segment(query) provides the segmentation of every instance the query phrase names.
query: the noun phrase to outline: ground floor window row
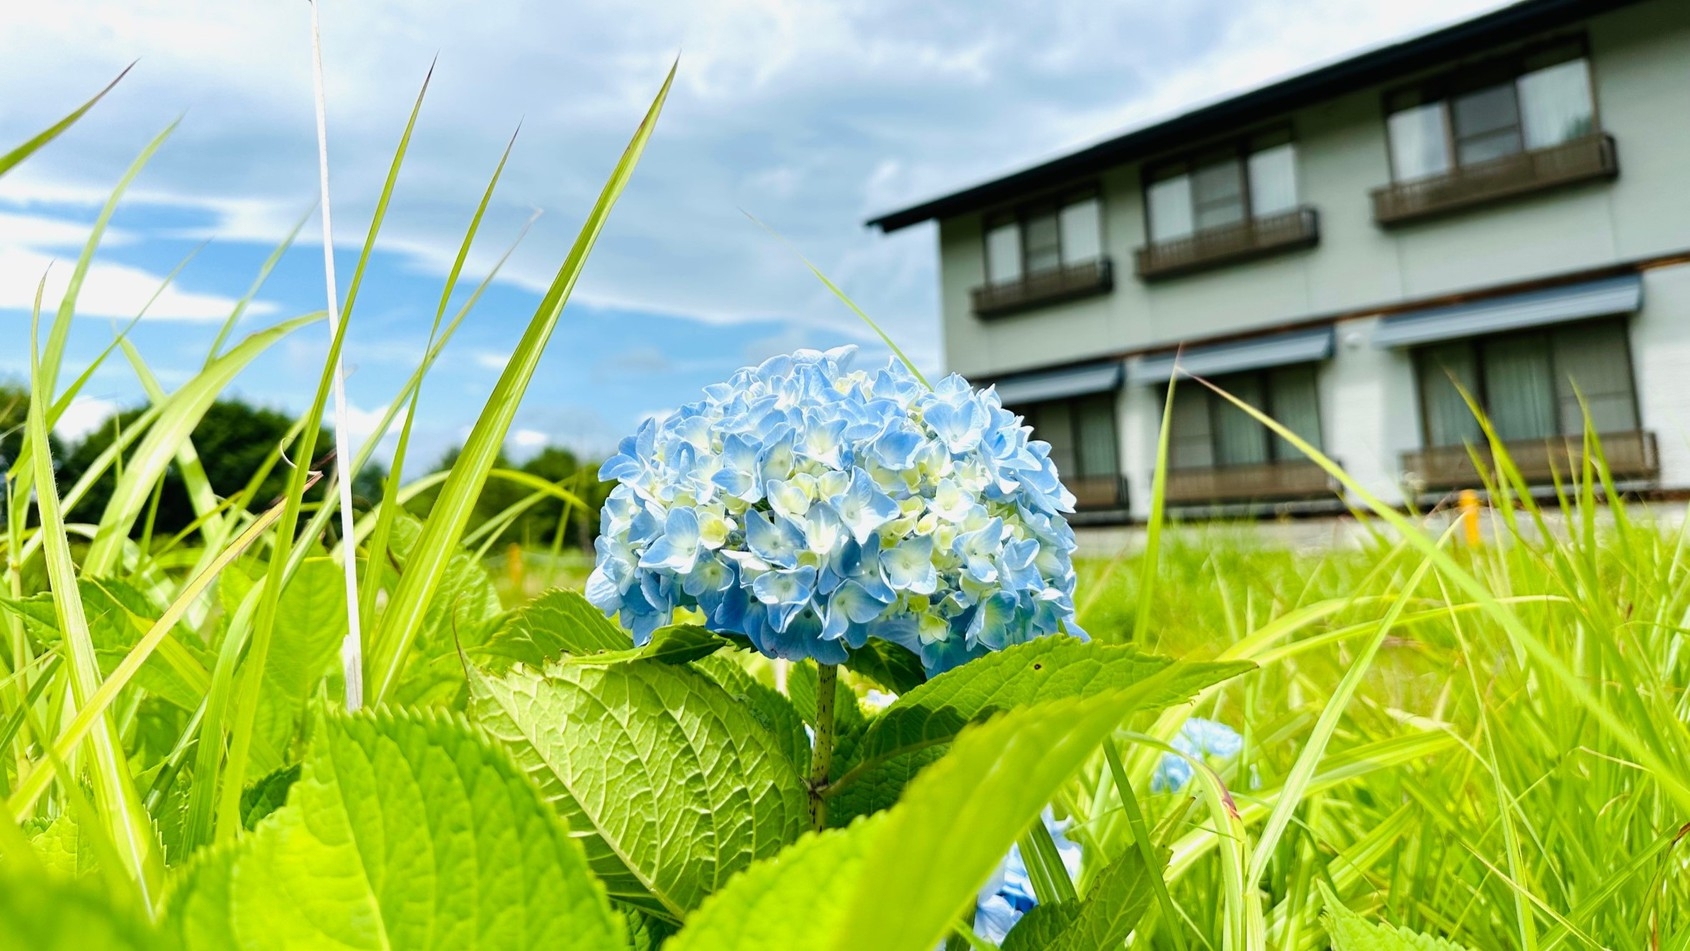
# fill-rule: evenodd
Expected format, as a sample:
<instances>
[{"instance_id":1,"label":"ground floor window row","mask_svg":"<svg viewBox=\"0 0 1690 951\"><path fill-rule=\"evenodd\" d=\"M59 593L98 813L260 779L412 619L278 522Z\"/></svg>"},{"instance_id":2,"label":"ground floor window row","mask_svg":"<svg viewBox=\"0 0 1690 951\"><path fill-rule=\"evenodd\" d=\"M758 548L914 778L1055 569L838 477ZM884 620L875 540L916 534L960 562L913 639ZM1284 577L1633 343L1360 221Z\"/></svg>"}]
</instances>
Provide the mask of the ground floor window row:
<instances>
[{"instance_id":1,"label":"ground floor window row","mask_svg":"<svg viewBox=\"0 0 1690 951\"><path fill-rule=\"evenodd\" d=\"M1407 487L1430 491L1479 485L1470 447L1487 444L1475 407L1486 416L1524 478L1538 484L1566 477L1582 446L1586 415L1616 478L1652 478L1656 468L1654 438L1641 430L1634 370L1625 318L1613 317L1433 342L1409 348L1420 424L1420 449L1404 453L1400 461ZM1173 385L1166 496L1170 504L1284 501L1335 496L1330 478L1289 441L1204 384L1188 380ZM1012 406L1052 448L1052 457L1083 510L1126 507L1126 465L1119 445L1118 390ZM1329 452L1322 424L1322 362L1307 362L1205 376L1211 384L1275 420L1314 448ZM1153 458L1134 468L1152 469ZM1166 398L1166 384L1155 391Z\"/></svg>"}]
</instances>

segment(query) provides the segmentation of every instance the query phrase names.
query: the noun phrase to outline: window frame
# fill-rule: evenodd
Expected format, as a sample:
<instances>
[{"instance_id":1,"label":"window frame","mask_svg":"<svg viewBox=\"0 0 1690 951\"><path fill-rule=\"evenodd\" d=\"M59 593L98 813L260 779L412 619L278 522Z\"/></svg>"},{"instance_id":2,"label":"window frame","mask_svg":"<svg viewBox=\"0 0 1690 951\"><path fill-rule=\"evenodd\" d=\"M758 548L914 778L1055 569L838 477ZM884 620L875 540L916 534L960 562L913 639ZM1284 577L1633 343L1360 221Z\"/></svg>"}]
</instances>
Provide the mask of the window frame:
<instances>
[{"instance_id":1,"label":"window frame","mask_svg":"<svg viewBox=\"0 0 1690 951\"><path fill-rule=\"evenodd\" d=\"M1557 430L1561 430L1558 387L1563 375L1558 371L1553 337L1558 331L1578 327L1608 326L1617 328L1623 344L1626 377L1630 382L1631 414L1636 426L1642 427L1641 401L1638 390L1633 342L1627 317L1620 315L1480 335L1419 346L1411 350L1416 393L1416 406L1419 417L1421 449L1431 450L1457 447L1432 443L1426 389L1423 383L1430 351L1436 347L1459 343L1466 345L1473 360L1475 383L1473 397L1488 417L1491 413L1488 376L1485 359L1485 346L1501 341L1532 337L1545 339L1551 389L1550 400L1556 406ZM1558 432L1539 437L1544 440L1571 438L1582 434Z\"/></svg>"},{"instance_id":2,"label":"window frame","mask_svg":"<svg viewBox=\"0 0 1690 951\"><path fill-rule=\"evenodd\" d=\"M1143 234L1148 245L1188 239L1194 236L1246 224L1258 219L1249 172L1249 159L1254 153L1289 144L1295 149L1297 141L1292 123L1287 120L1265 126L1243 135L1209 143L1144 163L1140 167L1140 188ZM1240 196L1244 215L1236 222L1204 228L1198 226L1198 204L1194 177L1190 188L1192 230L1188 235L1158 241L1154 236L1150 192L1152 185L1183 175L1191 178L1198 168L1211 164L1223 156L1236 167L1240 183ZM1274 213L1287 214L1306 206L1302 199L1301 160L1294 158L1293 173L1299 200L1292 210Z\"/></svg>"},{"instance_id":3,"label":"window frame","mask_svg":"<svg viewBox=\"0 0 1690 951\"><path fill-rule=\"evenodd\" d=\"M1423 78L1384 89L1381 94L1381 116L1385 129L1385 150L1392 183L1443 177L1484 162L1463 165L1459 159L1459 143L1452 102L1455 98L1493 86L1511 84L1515 91L1516 127L1521 137L1521 149L1510 156L1536 151L1525 144L1524 109L1519 100L1519 80L1527 74L1565 62L1580 61L1584 62L1590 95L1592 133L1602 130L1598 91L1588 35L1581 32L1538 39L1505 53L1465 62ZM1399 112L1425 105L1437 105L1442 122L1445 170L1428 176L1406 179L1400 177L1389 127L1390 118Z\"/></svg>"},{"instance_id":4,"label":"window frame","mask_svg":"<svg viewBox=\"0 0 1690 951\"><path fill-rule=\"evenodd\" d=\"M1273 366L1216 375L1209 382L1230 393L1238 387L1224 385L1229 381L1249 378L1254 380L1263 396L1262 405L1255 408L1272 419L1279 419L1274 409L1275 391L1271 383L1274 373L1307 367L1313 374L1315 395L1315 446L1325 446L1325 425L1320 376L1321 360ZM1303 458L1300 453L1285 457L1280 456L1285 441L1269 428L1257 422L1257 426L1266 444L1266 458L1260 463L1222 463L1215 461L1206 466L1177 466L1169 455L1169 471L1215 471L1255 466L1280 465ZM1184 381L1172 385L1195 386L1200 388L1209 424L1210 460L1218 460L1219 454L1216 439L1219 431L1220 412L1228 409L1241 412L1228 401L1195 381ZM1167 395L1167 386L1161 388L1164 401ZM1308 439L1307 434L1298 433L1299 437ZM1170 433L1170 446L1175 437Z\"/></svg>"},{"instance_id":5,"label":"window frame","mask_svg":"<svg viewBox=\"0 0 1690 951\"><path fill-rule=\"evenodd\" d=\"M1068 206L1091 200L1098 202L1098 254L1086 261L1100 261L1107 258L1107 219L1103 190L1099 182L1092 182L1068 187L1008 206L986 211L981 215L980 248L986 286L1004 286L1026 281L1034 275L1058 271L1086 262L1068 260L1063 248L1061 213ZM996 281L991 274L989 236L997 228L1012 223L1016 226L1021 274L1013 280ZM1058 266L1034 272L1029 266L1027 231L1028 220L1049 214L1055 220Z\"/></svg>"},{"instance_id":6,"label":"window frame","mask_svg":"<svg viewBox=\"0 0 1690 951\"><path fill-rule=\"evenodd\" d=\"M1072 472L1058 473L1066 478L1101 478L1109 476L1119 479L1124 476L1125 468L1123 464L1121 445L1119 389L1037 401L1009 408L1023 420L1023 425L1033 425L1032 438L1051 443L1049 439L1041 435L1036 425L1027 421L1030 414L1041 407L1064 404L1068 407L1069 416L1066 437L1075 462ZM1112 468L1109 472L1100 474L1087 472L1086 460L1081 457L1081 421L1080 404L1094 402L1108 405L1113 453Z\"/></svg>"}]
</instances>

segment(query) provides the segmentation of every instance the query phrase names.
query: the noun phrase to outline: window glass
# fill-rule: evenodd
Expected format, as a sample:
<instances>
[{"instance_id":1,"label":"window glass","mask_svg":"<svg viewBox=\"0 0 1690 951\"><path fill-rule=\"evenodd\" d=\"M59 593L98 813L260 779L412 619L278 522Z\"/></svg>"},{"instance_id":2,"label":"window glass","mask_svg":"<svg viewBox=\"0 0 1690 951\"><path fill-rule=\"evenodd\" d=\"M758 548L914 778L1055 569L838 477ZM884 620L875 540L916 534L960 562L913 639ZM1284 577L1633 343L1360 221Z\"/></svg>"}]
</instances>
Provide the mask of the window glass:
<instances>
[{"instance_id":1,"label":"window glass","mask_svg":"<svg viewBox=\"0 0 1690 951\"><path fill-rule=\"evenodd\" d=\"M1517 98L1514 83L1506 83L1482 89L1453 98L1451 111L1457 142L1457 158L1461 165L1470 165L1518 153L1523 147Z\"/></svg>"},{"instance_id":2,"label":"window glass","mask_svg":"<svg viewBox=\"0 0 1690 951\"><path fill-rule=\"evenodd\" d=\"M1589 410L1592 425L1598 434L1636 431L1638 427L1635 396L1624 322L1610 321L1588 325L1575 325L1560 329L1553 336L1552 343L1560 432L1569 436L1580 436L1584 430L1584 409L1579 400L1581 393Z\"/></svg>"},{"instance_id":3,"label":"window glass","mask_svg":"<svg viewBox=\"0 0 1690 951\"><path fill-rule=\"evenodd\" d=\"M1273 418L1318 450L1321 448L1320 416L1316 364L1308 364L1277 369L1269 374L1269 405ZM1288 441L1274 435L1274 457L1281 461L1302 458L1302 452Z\"/></svg>"},{"instance_id":4,"label":"window glass","mask_svg":"<svg viewBox=\"0 0 1690 951\"><path fill-rule=\"evenodd\" d=\"M1243 184L1240 166L1236 159L1228 158L1201 166L1192 173L1192 191L1195 224L1198 231L1224 226L1242 221L1245 215Z\"/></svg>"},{"instance_id":5,"label":"window glass","mask_svg":"<svg viewBox=\"0 0 1690 951\"><path fill-rule=\"evenodd\" d=\"M1594 130L1594 112L1587 63L1582 59L1576 59L1524 74L1518 81L1519 105L1526 149L1545 148L1588 135Z\"/></svg>"},{"instance_id":6,"label":"window glass","mask_svg":"<svg viewBox=\"0 0 1690 951\"><path fill-rule=\"evenodd\" d=\"M1115 475L1119 470L1116 440L1115 411L1115 394L1103 393L1077 400L1075 406L1077 421L1078 467L1074 473L1081 477L1105 477Z\"/></svg>"},{"instance_id":7,"label":"window glass","mask_svg":"<svg viewBox=\"0 0 1690 951\"><path fill-rule=\"evenodd\" d=\"M1027 217L1023 220L1023 238L1026 270L1030 274L1057 268L1061 265L1060 232L1056 212L1052 210Z\"/></svg>"},{"instance_id":8,"label":"window glass","mask_svg":"<svg viewBox=\"0 0 1690 951\"><path fill-rule=\"evenodd\" d=\"M1449 154L1442 103L1435 102L1406 109L1392 114L1387 121L1394 175L1397 181L1407 181L1445 173L1449 168Z\"/></svg>"},{"instance_id":9,"label":"window glass","mask_svg":"<svg viewBox=\"0 0 1690 951\"><path fill-rule=\"evenodd\" d=\"M1150 216L1151 241L1160 242L1189 236L1194 231L1191 180L1186 174L1153 183L1147 191Z\"/></svg>"},{"instance_id":10,"label":"window glass","mask_svg":"<svg viewBox=\"0 0 1690 951\"><path fill-rule=\"evenodd\" d=\"M1196 382L1187 380L1175 383L1169 452L1169 467L1183 469L1214 467L1213 438L1209 408L1209 392Z\"/></svg>"},{"instance_id":11,"label":"window glass","mask_svg":"<svg viewBox=\"0 0 1690 951\"><path fill-rule=\"evenodd\" d=\"M1461 393L1463 389L1475 398L1479 398L1478 370L1471 341L1461 341L1424 348L1419 352L1417 362L1426 441L1429 446L1440 447L1457 446L1480 439L1482 434L1478 421Z\"/></svg>"},{"instance_id":12,"label":"window glass","mask_svg":"<svg viewBox=\"0 0 1690 951\"><path fill-rule=\"evenodd\" d=\"M1060 213L1060 237L1062 261L1066 266L1094 260L1101 256L1101 234L1100 201L1095 197L1073 202L1063 207Z\"/></svg>"},{"instance_id":13,"label":"window glass","mask_svg":"<svg viewBox=\"0 0 1690 951\"><path fill-rule=\"evenodd\" d=\"M1034 438L1041 439L1051 444L1050 457L1057 469L1058 475L1065 477L1077 471L1077 448L1075 443L1072 407L1068 401L1054 401L1039 405L1037 414L1038 424L1033 433Z\"/></svg>"},{"instance_id":14,"label":"window glass","mask_svg":"<svg viewBox=\"0 0 1690 951\"><path fill-rule=\"evenodd\" d=\"M1294 147L1290 142L1252 153L1248 161L1248 169L1252 214L1257 218L1294 210L1298 204L1296 183Z\"/></svg>"},{"instance_id":15,"label":"window glass","mask_svg":"<svg viewBox=\"0 0 1690 951\"><path fill-rule=\"evenodd\" d=\"M1022 275L1021 243L1018 222L1011 220L990 228L986 234L987 276L989 283L1005 283L1019 280Z\"/></svg>"},{"instance_id":16,"label":"window glass","mask_svg":"<svg viewBox=\"0 0 1690 951\"><path fill-rule=\"evenodd\" d=\"M1268 462L1268 430L1248 414L1223 398L1217 396L1212 400L1215 435L1215 454L1218 465L1244 465ZM1259 375L1249 374L1217 378L1214 383L1242 401L1260 409L1265 407L1262 379Z\"/></svg>"},{"instance_id":17,"label":"window glass","mask_svg":"<svg viewBox=\"0 0 1690 951\"><path fill-rule=\"evenodd\" d=\"M1499 438L1506 440L1542 439L1559 432L1555 401L1549 344L1547 336L1534 335L1506 336L1484 341L1481 348L1482 372L1485 386L1486 410Z\"/></svg>"}]
</instances>

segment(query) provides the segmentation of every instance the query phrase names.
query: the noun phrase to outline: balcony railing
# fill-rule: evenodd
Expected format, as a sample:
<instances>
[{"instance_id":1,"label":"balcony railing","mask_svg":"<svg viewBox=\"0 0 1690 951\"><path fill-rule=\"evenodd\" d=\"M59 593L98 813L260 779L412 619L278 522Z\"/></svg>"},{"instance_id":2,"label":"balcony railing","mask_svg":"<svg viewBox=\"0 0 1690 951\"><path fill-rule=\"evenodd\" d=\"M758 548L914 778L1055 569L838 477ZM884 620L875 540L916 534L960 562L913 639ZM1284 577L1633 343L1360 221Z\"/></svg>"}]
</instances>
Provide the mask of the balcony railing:
<instances>
[{"instance_id":1,"label":"balcony railing","mask_svg":"<svg viewBox=\"0 0 1690 951\"><path fill-rule=\"evenodd\" d=\"M1319 239L1318 213L1311 207L1301 207L1287 212L1244 220L1235 224L1203 230L1184 237L1149 244L1135 251L1136 275L1146 280L1168 277L1315 245Z\"/></svg>"},{"instance_id":2,"label":"balcony railing","mask_svg":"<svg viewBox=\"0 0 1690 951\"><path fill-rule=\"evenodd\" d=\"M1077 511L1123 509L1127 504L1126 481L1120 475L1109 475L1078 477L1064 479L1064 484L1075 497Z\"/></svg>"},{"instance_id":3,"label":"balcony railing","mask_svg":"<svg viewBox=\"0 0 1690 951\"><path fill-rule=\"evenodd\" d=\"M1206 468L1169 469L1166 474L1164 499L1169 505L1223 503L1287 501L1333 495L1335 491L1332 481L1325 471L1307 459L1267 463Z\"/></svg>"},{"instance_id":4,"label":"balcony railing","mask_svg":"<svg viewBox=\"0 0 1690 951\"><path fill-rule=\"evenodd\" d=\"M1595 133L1551 147L1524 152L1454 169L1446 174L1391 184L1372 191L1375 221L1387 226L1468 208L1506 198L1597 179L1611 179L1618 175L1617 152L1612 136Z\"/></svg>"},{"instance_id":5,"label":"balcony railing","mask_svg":"<svg viewBox=\"0 0 1690 951\"><path fill-rule=\"evenodd\" d=\"M973 311L980 317L999 316L1017 311L1109 292L1113 286L1113 267L1109 258L1101 257L1093 260L1032 273L1012 281L987 284L972 290Z\"/></svg>"},{"instance_id":6,"label":"balcony railing","mask_svg":"<svg viewBox=\"0 0 1690 951\"><path fill-rule=\"evenodd\" d=\"M1505 442L1503 447L1527 484L1550 485L1558 478L1564 482L1583 471L1583 442L1582 437L1571 436ZM1402 457L1403 468L1411 481L1424 488L1441 490L1480 487L1483 482L1467 446L1429 448L1405 453ZM1630 481L1653 478L1659 471L1656 435L1648 430L1601 434L1598 438L1602 456L1615 480ZM1495 460L1488 446L1475 446L1476 453L1487 474L1495 472Z\"/></svg>"}]
</instances>

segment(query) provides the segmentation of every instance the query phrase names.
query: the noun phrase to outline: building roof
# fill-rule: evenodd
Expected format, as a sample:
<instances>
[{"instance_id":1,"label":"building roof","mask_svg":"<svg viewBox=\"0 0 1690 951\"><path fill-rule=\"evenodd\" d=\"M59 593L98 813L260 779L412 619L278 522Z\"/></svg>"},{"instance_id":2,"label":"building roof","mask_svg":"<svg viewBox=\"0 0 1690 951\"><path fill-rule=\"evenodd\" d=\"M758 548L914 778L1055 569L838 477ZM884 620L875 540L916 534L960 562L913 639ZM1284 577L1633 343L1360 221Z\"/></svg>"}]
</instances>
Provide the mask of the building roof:
<instances>
[{"instance_id":1,"label":"building roof","mask_svg":"<svg viewBox=\"0 0 1690 951\"><path fill-rule=\"evenodd\" d=\"M1040 189L1056 186L1161 152L1237 130L1268 117L1279 115L1367 86L1377 85L1540 32L1557 29L1635 3L1640 0L1521 0L1501 9L1314 69L1126 133L1035 166L869 220L866 224L889 233L927 220L974 212Z\"/></svg>"}]
</instances>

